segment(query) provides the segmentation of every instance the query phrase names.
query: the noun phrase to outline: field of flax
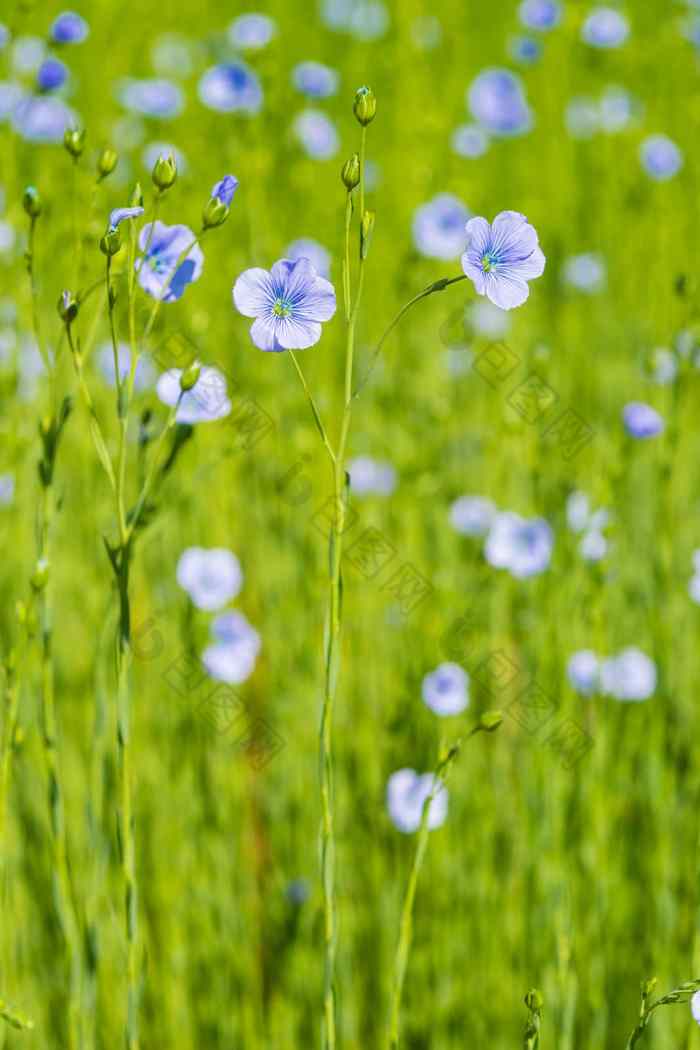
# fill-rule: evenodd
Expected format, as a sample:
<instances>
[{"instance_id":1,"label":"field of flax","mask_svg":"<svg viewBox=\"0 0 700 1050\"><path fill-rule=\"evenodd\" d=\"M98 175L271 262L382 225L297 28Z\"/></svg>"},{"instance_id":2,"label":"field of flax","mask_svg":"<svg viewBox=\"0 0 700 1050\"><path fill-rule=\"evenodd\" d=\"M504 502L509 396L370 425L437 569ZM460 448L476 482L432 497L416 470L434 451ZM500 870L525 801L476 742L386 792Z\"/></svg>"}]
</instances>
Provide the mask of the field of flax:
<instances>
[{"instance_id":1,"label":"field of flax","mask_svg":"<svg viewBox=\"0 0 700 1050\"><path fill-rule=\"evenodd\" d=\"M56 4L6 1L0 24L0 1047L45 1050L307 1050L448 1050L525 1046L527 1050L691 1050L700 1046L700 809L698 604L700 600L700 254L697 234L700 155L700 8L689 0L528 0L491 5L445 0L271 0L257 5L84 1L71 13Z\"/></svg>"}]
</instances>

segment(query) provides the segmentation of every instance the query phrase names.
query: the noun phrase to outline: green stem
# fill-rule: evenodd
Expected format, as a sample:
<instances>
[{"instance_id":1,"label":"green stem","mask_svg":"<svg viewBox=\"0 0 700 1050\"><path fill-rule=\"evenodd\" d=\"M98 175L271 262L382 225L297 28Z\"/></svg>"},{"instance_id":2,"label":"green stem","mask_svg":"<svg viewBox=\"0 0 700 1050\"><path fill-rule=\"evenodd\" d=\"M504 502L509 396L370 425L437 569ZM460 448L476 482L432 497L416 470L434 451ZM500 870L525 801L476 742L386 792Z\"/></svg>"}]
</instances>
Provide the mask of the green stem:
<instances>
[{"instance_id":1,"label":"green stem","mask_svg":"<svg viewBox=\"0 0 700 1050\"><path fill-rule=\"evenodd\" d=\"M294 352L290 349L289 354L301 383L311 409L313 417L322 440L332 462L334 465L336 457L329 440L314 399L307 384L305 377Z\"/></svg>"}]
</instances>

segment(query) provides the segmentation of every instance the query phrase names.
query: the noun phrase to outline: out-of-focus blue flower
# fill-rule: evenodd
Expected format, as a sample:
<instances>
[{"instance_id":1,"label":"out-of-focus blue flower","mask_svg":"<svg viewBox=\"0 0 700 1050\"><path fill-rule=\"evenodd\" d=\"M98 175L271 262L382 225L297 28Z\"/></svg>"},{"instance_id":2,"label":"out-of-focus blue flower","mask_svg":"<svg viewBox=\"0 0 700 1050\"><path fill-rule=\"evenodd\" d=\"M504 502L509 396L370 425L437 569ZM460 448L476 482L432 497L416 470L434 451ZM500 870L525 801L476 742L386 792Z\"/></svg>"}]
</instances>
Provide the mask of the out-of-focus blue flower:
<instances>
[{"instance_id":1,"label":"out-of-focus blue flower","mask_svg":"<svg viewBox=\"0 0 700 1050\"><path fill-rule=\"evenodd\" d=\"M690 1001L690 1007L692 1016L696 1023L700 1024L700 991L696 991L693 995Z\"/></svg>"},{"instance_id":2,"label":"out-of-focus blue flower","mask_svg":"<svg viewBox=\"0 0 700 1050\"><path fill-rule=\"evenodd\" d=\"M162 119L172 118L181 114L184 104L184 96L180 87L167 79L130 79L120 81L117 91L117 98L126 109L144 116Z\"/></svg>"},{"instance_id":3,"label":"out-of-focus blue flower","mask_svg":"<svg viewBox=\"0 0 700 1050\"><path fill-rule=\"evenodd\" d=\"M678 361L675 354L669 349L665 347L659 347L652 351L651 358L651 372L653 381L661 385L668 385L674 381L678 373Z\"/></svg>"},{"instance_id":4,"label":"out-of-focus blue flower","mask_svg":"<svg viewBox=\"0 0 700 1050\"><path fill-rule=\"evenodd\" d=\"M492 567L507 569L515 578L526 578L543 572L549 565L553 547L553 535L549 524L542 518L526 519L512 512L501 512L496 515L486 541L485 552L486 559Z\"/></svg>"},{"instance_id":5,"label":"out-of-focus blue flower","mask_svg":"<svg viewBox=\"0 0 700 1050\"><path fill-rule=\"evenodd\" d=\"M291 243L285 251L285 257L293 261L306 257L312 264L319 275L325 278L329 278L330 274L331 257L329 251L318 242L310 238L300 238Z\"/></svg>"},{"instance_id":6,"label":"out-of-focus blue flower","mask_svg":"<svg viewBox=\"0 0 700 1050\"><path fill-rule=\"evenodd\" d=\"M602 49L613 49L619 47L625 43L629 35L630 29L627 18L617 9L606 6L601 6L592 10L584 22L582 29L582 40L590 46Z\"/></svg>"},{"instance_id":7,"label":"out-of-focus blue flower","mask_svg":"<svg viewBox=\"0 0 700 1050\"><path fill-rule=\"evenodd\" d=\"M173 302L180 298L189 284L197 280L202 274L204 257L192 230L184 224L169 226L159 221L142 226L139 236L139 248L145 254L135 262L139 283L147 294L164 302ZM188 255L178 264L180 256L189 247Z\"/></svg>"},{"instance_id":8,"label":"out-of-focus blue flower","mask_svg":"<svg viewBox=\"0 0 700 1050\"><path fill-rule=\"evenodd\" d=\"M2 50L6 47L10 40L10 32L7 26L1 23L0 24L0 50Z\"/></svg>"},{"instance_id":9,"label":"out-of-focus blue flower","mask_svg":"<svg viewBox=\"0 0 700 1050\"><path fill-rule=\"evenodd\" d=\"M472 159L477 158L485 154L489 147L489 137L483 128L473 124L465 124L456 128L451 137L451 146L453 151L460 156Z\"/></svg>"},{"instance_id":10,"label":"out-of-focus blue flower","mask_svg":"<svg viewBox=\"0 0 700 1050\"><path fill-rule=\"evenodd\" d=\"M308 258L301 258L296 261L283 259L275 263L269 272L260 268L249 269L239 276L233 288L233 302L243 316L256 318L249 332L255 346L265 351L277 351L307 348L316 344L321 337L322 323L331 319L336 311L336 296L332 283L319 275Z\"/></svg>"},{"instance_id":11,"label":"out-of-focus blue flower","mask_svg":"<svg viewBox=\"0 0 700 1050\"><path fill-rule=\"evenodd\" d=\"M316 160L326 160L335 156L338 152L340 143L337 129L329 117L321 111L316 109L307 109L298 114L294 121L293 127L295 136L309 157Z\"/></svg>"},{"instance_id":12,"label":"out-of-focus blue flower","mask_svg":"<svg viewBox=\"0 0 700 1050\"><path fill-rule=\"evenodd\" d=\"M0 475L0 506L8 506L12 504L14 500L15 488L15 479L13 474L9 473Z\"/></svg>"},{"instance_id":13,"label":"out-of-focus blue flower","mask_svg":"<svg viewBox=\"0 0 700 1050\"><path fill-rule=\"evenodd\" d=\"M600 108L594 99L582 96L578 96L571 99L565 110L565 124L568 132L574 138L587 139L593 137L598 131L600 127Z\"/></svg>"},{"instance_id":14,"label":"out-of-focus blue flower","mask_svg":"<svg viewBox=\"0 0 700 1050\"><path fill-rule=\"evenodd\" d=\"M615 85L611 85L606 88L601 97L599 109L601 130L609 134L617 133L630 126L638 110L639 106L627 90Z\"/></svg>"},{"instance_id":15,"label":"out-of-focus blue flower","mask_svg":"<svg viewBox=\"0 0 700 1050\"><path fill-rule=\"evenodd\" d=\"M520 135L531 129L533 120L520 78L507 69L493 68L485 70L479 74L468 89L467 103L473 117L492 135L506 137Z\"/></svg>"},{"instance_id":16,"label":"out-of-focus blue flower","mask_svg":"<svg viewBox=\"0 0 700 1050\"><path fill-rule=\"evenodd\" d=\"M600 662L596 654L590 650L582 650L573 654L568 662L566 671L569 682L575 691L584 696L589 696L595 693L599 688Z\"/></svg>"},{"instance_id":17,"label":"out-of-focus blue flower","mask_svg":"<svg viewBox=\"0 0 700 1050\"><path fill-rule=\"evenodd\" d=\"M167 157L172 155L176 165L178 176L183 174L187 169L188 166L186 158L182 152L170 143L162 141L155 141L147 144L144 148L141 157L144 166L150 173L160 157Z\"/></svg>"},{"instance_id":18,"label":"out-of-focus blue flower","mask_svg":"<svg viewBox=\"0 0 700 1050\"><path fill-rule=\"evenodd\" d=\"M700 549L693 551L693 559L694 574L689 583L688 589L690 597L695 603L700 604Z\"/></svg>"},{"instance_id":19,"label":"out-of-focus blue flower","mask_svg":"<svg viewBox=\"0 0 700 1050\"><path fill-rule=\"evenodd\" d=\"M534 228L520 212L505 211L498 214L491 225L483 216L470 219L466 226L468 245L461 259L463 271L472 281L478 294L485 295L497 306L507 310L523 304L529 296L528 281L541 276L545 267L545 257L539 246L537 234Z\"/></svg>"},{"instance_id":20,"label":"out-of-focus blue flower","mask_svg":"<svg viewBox=\"0 0 700 1050\"><path fill-rule=\"evenodd\" d=\"M511 39L509 42L508 50L511 57L517 62L523 65L533 65L542 57L542 46L540 42L530 37L518 36Z\"/></svg>"},{"instance_id":21,"label":"out-of-focus blue flower","mask_svg":"<svg viewBox=\"0 0 700 1050\"><path fill-rule=\"evenodd\" d=\"M448 716L457 714L464 710L469 704L469 675L457 663L445 662L424 677L422 685L422 697L424 702L432 711L441 716Z\"/></svg>"},{"instance_id":22,"label":"out-of-focus blue flower","mask_svg":"<svg viewBox=\"0 0 700 1050\"><path fill-rule=\"evenodd\" d=\"M235 176L228 174L215 184L211 192L211 197L217 199L227 207L231 204L233 197L239 185L239 181Z\"/></svg>"},{"instance_id":23,"label":"out-of-focus blue flower","mask_svg":"<svg viewBox=\"0 0 700 1050\"><path fill-rule=\"evenodd\" d=\"M202 103L211 109L220 112L235 112L254 115L260 111L263 101L263 92L257 75L241 60L217 65L207 70L199 81L198 94Z\"/></svg>"},{"instance_id":24,"label":"out-of-focus blue flower","mask_svg":"<svg viewBox=\"0 0 700 1050\"><path fill-rule=\"evenodd\" d=\"M642 701L648 699L655 691L657 679L656 665L648 656L636 647L628 647L615 656L602 662L600 674L602 691L620 701Z\"/></svg>"},{"instance_id":25,"label":"out-of-focus blue flower","mask_svg":"<svg viewBox=\"0 0 700 1050\"><path fill-rule=\"evenodd\" d=\"M496 339L503 337L507 334L511 326L511 320L508 313L486 300L480 300L470 305L468 312L468 319L473 329L476 334Z\"/></svg>"},{"instance_id":26,"label":"out-of-focus blue flower","mask_svg":"<svg viewBox=\"0 0 700 1050\"><path fill-rule=\"evenodd\" d=\"M623 420L626 431L631 436L638 439L644 439L654 437L664 430L664 421L658 412L646 403L638 402L630 402L623 408Z\"/></svg>"},{"instance_id":27,"label":"out-of-focus blue flower","mask_svg":"<svg viewBox=\"0 0 700 1050\"><path fill-rule=\"evenodd\" d=\"M0 220L0 254L5 255L11 253L15 245L16 239L16 232L14 227L8 222L4 220Z\"/></svg>"},{"instance_id":28,"label":"out-of-focus blue flower","mask_svg":"<svg viewBox=\"0 0 700 1050\"><path fill-rule=\"evenodd\" d=\"M0 81L0 120L5 120L9 118L22 99L25 97L25 92L19 84L9 81Z\"/></svg>"},{"instance_id":29,"label":"out-of-focus blue flower","mask_svg":"<svg viewBox=\"0 0 700 1050\"><path fill-rule=\"evenodd\" d=\"M41 91L50 91L58 89L66 82L68 74L67 67L59 60L53 57L50 57L42 62L37 74L37 88Z\"/></svg>"},{"instance_id":30,"label":"out-of-focus blue flower","mask_svg":"<svg viewBox=\"0 0 700 1050\"><path fill-rule=\"evenodd\" d=\"M350 33L359 39L368 41L378 39L386 33L390 22L388 11L384 4L376 0L321 0L321 16L326 25L331 29Z\"/></svg>"},{"instance_id":31,"label":"out-of-focus blue flower","mask_svg":"<svg viewBox=\"0 0 700 1050\"><path fill-rule=\"evenodd\" d=\"M477 496L461 496L450 505L449 517L450 523L454 530L460 534L475 537L485 536L490 529L497 513L497 508L490 500Z\"/></svg>"},{"instance_id":32,"label":"out-of-focus blue flower","mask_svg":"<svg viewBox=\"0 0 700 1050\"><path fill-rule=\"evenodd\" d=\"M111 342L105 342L98 348L97 359L100 370L106 381L112 386L116 385L113 348ZM135 390L140 391L151 388L155 380L155 372L151 362L147 357L143 356L138 359L135 373L134 386ZM117 345L118 355L118 363L120 379L122 381L130 374L131 358L129 343L121 342Z\"/></svg>"},{"instance_id":33,"label":"out-of-focus blue flower","mask_svg":"<svg viewBox=\"0 0 700 1050\"><path fill-rule=\"evenodd\" d=\"M36 74L46 55L46 44L42 38L31 36L22 36L14 39L11 50L12 64L13 71L20 74Z\"/></svg>"},{"instance_id":34,"label":"out-of-focus blue flower","mask_svg":"<svg viewBox=\"0 0 700 1050\"><path fill-rule=\"evenodd\" d=\"M413 221L413 237L416 248L424 256L448 261L456 258L464 250L465 234L465 225L471 214L465 204L452 194L442 193L417 209Z\"/></svg>"},{"instance_id":35,"label":"out-of-focus blue flower","mask_svg":"<svg viewBox=\"0 0 700 1050\"><path fill-rule=\"evenodd\" d=\"M305 61L295 66L292 73L293 84L300 92L310 98L317 99L327 98L336 94L340 79L337 71L328 66L316 61Z\"/></svg>"},{"instance_id":36,"label":"out-of-focus blue flower","mask_svg":"<svg viewBox=\"0 0 700 1050\"><path fill-rule=\"evenodd\" d=\"M275 21L266 15L258 13L249 13L238 16L230 25L228 31L228 39L235 48L255 50L263 48L269 44L276 34L277 29Z\"/></svg>"},{"instance_id":37,"label":"out-of-focus blue flower","mask_svg":"<svg viewBox=\"0 0 700 1050\"><path fill-rule=\"evenodd\" d=\"M109 219L109 227L114 229L118 227L122 221L129 219L137 218L144 213L144 208L140 206L118 208L111 211Z\"/></svg>"},{"instance_id":38,"label":"out-of-focus blue flower","mask_svg":"<svg viewBox=\"0 0 700 1050\"><path fill-rule=\"evenodd\" d=\"M585 561L592 562L598 562L604 558L608 549L608 542L602 532L596 529L592 529L586 532L580 544L579 549L581 555Z\"/></svg>"},{"instance_id":39,"label":"out-of-focus blue flower","mask_svg":"<svg viewBox=\"0 0 700 1050\"><path fill-rule=\"evenodd\" d=\"M218 616L212 623L211 630L216 641L205 650L202 656L202 661L209 675L217 680L232 684L242 684L253 672L261 646L260 636L241 612L231 611Z\"/></svg>"},{"instance_id":40,"label":"out-of-focus blue flower","mask_svg":"<svg viewBox=\"0 0 700 1050\"><path fill-rule=\"evenodd\" d=\"M304 878L298 878L290 881L286 888L286 895L288 900L293 904L297 906L303 905L308 899L310 895L310 891L308 883Z\"/></svg>"},{"instance_id":41,"label":"out-of-focus blue flower","mask_svg":"<svg viewBox=\"0 0 700 1050\"><path fill-rule=\"evenodd\" d=\"M176 417L178 423L193 425L204 422L211 422L224 418L230 414L232 406L227 394L226 377L216 368L207 366L202 368L196 384L181 397L180 380L183 371L176 369L168 370L159 377L156 389L157 395L163 403L172 407L180 402Z\"/></svg>"},{"instance_id":42,"label":"out-of-focus blue flower","mask_svg":"<svg viewBox=\"0 0 700 1050\"><path fill-rule=\"evenodd\" d=\"M683 155L678 146L667 136L660 134L646 138L640 148L640 158L643 166L648 175L656 181L666 181L674 177L683 166Z\"/></svg>"},{"instance_id":43,"label":"out-of-focus blue flower","mask_svg":"<svg viewBox=\"0 0 700 1050\"><path fill-rule=\"evenodd\" d=\"M368 456L360 456L353 459L348 463L347 470L350 476L350 485L353 492L359 496L372 494L389 495L393 492L396 486L396 472L390 463L378 461Z\"/></svg>"},{"instance_id":44,"label":"out-of-focus blue flower","mask_svg":"<svg viewBox=\"0 0 700 1050\"><path fill-rule=\"evenodd\" d=\"M565 260L562 273L562 277L565 284L587 294L594 294L603 290L606 282L606 268L604 259L601 255L594 253L582 253L570 257Z\"/></svg>"},{"instance_id":45,"label":"out-of-focus blue flower","mask_svg":"<svg viewBox=\"0 0 700 1050\"><path fill-rule=\"evenodd\" d=\"M76 125L76 117L72 110L59 99L53 96L41 96L25 96L15 107L12 113L12 125L16 132L25 140L36 143L62 143L66 129Z\"/></svg>"},{"instance_id":46,"label":"out-of-focus blue flower","mask_svg":"<svg viewBox=\"0 0 700 1050\"><path fill-rule=\"evenodd\" d=\"M88 23L78 14L71 11L60 13L51 25L49 34L51 39L56 43L63 44L83 43L89 33Z\"/></svg>"},{"instance_id":47,"label":"out-of-focus blue flower","mask_svg":"<svg viewBox=\"0 0 700 1050\"><path fill-rule=\"evenodd\" d=\"M544 31L550 30L558 25L561 19L561 4L556 0L522 0L519 9L519 17L522 24L531 30Z\"/></svg>"},{"instance_id":48,"label":"out-of-focus blue flower","mask_svg":"<svg viewBox=\"0 0 700 1050\"><path fill-rule=\"evenodd\" d=\"M436 785L434 774L419 774L409 768L404 768L391 775L387 784L386 800L389 817L396 828L403 833L409 834L417 831L420 826L423 807ZM444 784L440 784L428 812L428 828L432 830L440 827L446 819L448 806L448 792Z\"/></svg>"},{"instance_id":49,"label":"out-of-focus blue flower","mask_svg":"<svg viewBox=\"0 0 700 1050\"><path fill-rule=\"evenodd\" d=\"M185 550L178 561L176 576L178 584L186 591L195 606L206 611L217 611L237 596L242 586L243 576L239 561L231 551L224 548L207 549L199 547L192 547Z\"/></svg>"}]
</instances>

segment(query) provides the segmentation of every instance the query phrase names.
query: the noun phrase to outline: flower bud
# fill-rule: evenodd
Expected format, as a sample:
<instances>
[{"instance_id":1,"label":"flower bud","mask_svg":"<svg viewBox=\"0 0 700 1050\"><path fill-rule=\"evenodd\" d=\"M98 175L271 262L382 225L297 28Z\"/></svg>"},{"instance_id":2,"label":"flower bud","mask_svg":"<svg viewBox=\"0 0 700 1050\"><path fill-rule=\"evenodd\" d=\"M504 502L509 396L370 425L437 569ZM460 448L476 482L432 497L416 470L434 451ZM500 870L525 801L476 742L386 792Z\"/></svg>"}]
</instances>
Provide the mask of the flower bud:
<instances>
[{"instance_id":1,"label":"flower bud","mask_svg":"<svg viewBox=\"0 0 700 1050\"><path fill-rule=\"evenodd\" d=\"M361 125L365 127L371 123L375 116L377 107L376 98L371 88L363 86L356 92L353 109L356 118Z\"/></svg>"},{"instance_id":2,"label":"flower bud","mask_svg":"<svg viewBox=\"0 0 700 1050\"><path fill-rule=\"evenodd\" d=\"M98 176L100 180L104 179L114 171L118 162L118 153L113 149L109 147L103 149L98 159L97 168Z\"/></svg>"},{"instance_id":3,"label":"flower bud","mask_svg":"<svg viewBox=\"0 0 700 1050\"><path fill-rule=\"evenodd\" d=\"M199 380L201 371L201 366L199 361L195 360L183 371L180 377L180 389L182 393L185 393L193 388Z\"/></svg>"},{"instance_id":4,"label":"flower bud","mask_svg":"<svg viewBox=\"0 0 700 1050\"><path fill-rule=\"evenodd\" d=\"M129 203L131 207L143 207L143 194L141 184L137 181L132 194Z\"/></svg>"},{"instance_id":5,"label":"flower bud","mask_svg":"<svg viewBox=\"0 0 700 1050\"><path fill-rule=\"evenodd\" d=\"M229 214L229 209L221 200L216 197L212 197L203 209L202 218L204 229L208 229L220 226L225 222Z\"/></svg>"},{"instance_id":6,"label":"flower bud","mask_svg":"<svg viewBox=\"0 0 700 1050\"><path fill-rule=\"evenodd\" d=\"M537 1013L541 1012L543 1005L543 999L541 994L538 989L532 988L534 989L529 990L525 997L525 1006L531 1011Z\"/></svg>"},{"instance_id":7,"label":"flower bud","mask_svg":"<svg viewBox=\"0 0 700 1050\"><path fill-rule=\"evenodd\" d=\"M120 226L110 226L102 238L99 243L100 250L104 255L109 257L114 255L120 250L122 242Z\"/></svg>"},{"instance_id":8,"label":"flower bud","mask_svg":"<svg viewBox=\"0 0 700 1050\"><path fill-rule=\"evenodd\" d=\"M39 192L36 187L30 185L25 189L22 200L24 210L31 219L36 219L40 214L42 210L42 202Z\"/></svg>"},{"instance_id":9,"label":"flower bud","mask_svg":"<svg viewBox=\"0 0 700 1050\"><path fill-rule=\"evenodd\" d=\"M78 302L70 291L64 290L59 298L57 306L58 312L61 319L66 325L70 325L77 316L79 308Z\"/></svg>"},{"instance_id":10,"label":"flower bud","mask_svg":"<svg viewBox=\"0 0 700 1050\"><path fill-rule=\"evenodd\" d=\"M352 191L360 183L360 161L359 156L356 152L352 157L345 162L341 171L341 178L348 191Z\"/></svg>"},{"instance_id":11,"label":"flower bud","mask_svg":"<svg viewBox=\"0 0 700 1050\"><path fill-rule=\"evenodd\" d=\"M46 587L49 577L49 562L45 559L41 559L37 564L31 577L30 583L34 591L40 592Z\"/></svg>"},{"instance_id":12,"label":"flower bud","mask_svg":"<svg viewBox=\"0 0 700 1050\"><path fill-rule=\"evenodd\" d=\"M495 710L484 712L482 715L479 722L479 728L486 732L492 732L499 728L503 721L503 716L502 712Z\"/></svg>"},{"instance_id":13,"label":"flower bud","mask_svg":"<svg viewBox=\"0 0 700 1050\"><path fill-rule=\"evenodd\" d=\"M76 160L81 156L84 150L85 140L85 130L80 130L73 128L67 128L64 134L64 146L71 156Z\"/></svg>"},{"instance_id":14,"label":"flower bud","mask_svg":"<svg viewBox=\"0 0 700 1050\"><path fill-rule=\"evenodd\" d=\"M162 192L166 191L176 182L177 172L176 163L171 153L167 158L162 156L159 157L154 166L152 173L152 180L157 189Z\"/></svg>"},{"instance_id":15,"label":"flower bud","mask_svg":"<svg viewBox=\"0 0 700 1050\"><path fill-rule=\"evenodd\" d=\"M363 215L361 221L361 256L362 260L367 258L375 224L375 212L366 210Z\"/></svg>"}]
</instances>

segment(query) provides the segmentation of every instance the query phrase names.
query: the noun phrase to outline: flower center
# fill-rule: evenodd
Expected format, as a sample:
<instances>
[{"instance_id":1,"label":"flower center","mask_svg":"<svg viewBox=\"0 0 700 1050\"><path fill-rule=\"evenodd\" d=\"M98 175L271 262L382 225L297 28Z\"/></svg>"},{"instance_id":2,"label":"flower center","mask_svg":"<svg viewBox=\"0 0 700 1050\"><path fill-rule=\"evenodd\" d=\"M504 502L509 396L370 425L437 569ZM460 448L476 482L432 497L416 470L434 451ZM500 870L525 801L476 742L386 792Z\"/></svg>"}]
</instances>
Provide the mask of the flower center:
<instances>
[{"instance_id":1,"label":"flower center","mask_svg":"<svg viewBox=\"0 0 700 1050\"><path fill-rule=\"evenodd\" d=\"M279 296L274 303L273 310L274 315L279 318L287 318L292 312L292 305L288 299Z\"/></svg>"},{"instance_id":2,"label":"flower center","mask_svg":"<svg viewBox=\"0 0 700 1050\"><path fill-rule=\"evenodd\" d=\"M488 273L496 266L499 261L495 253L488 251L483 255L481 260L483 272Z\"/></svg>"}]
</instances>

